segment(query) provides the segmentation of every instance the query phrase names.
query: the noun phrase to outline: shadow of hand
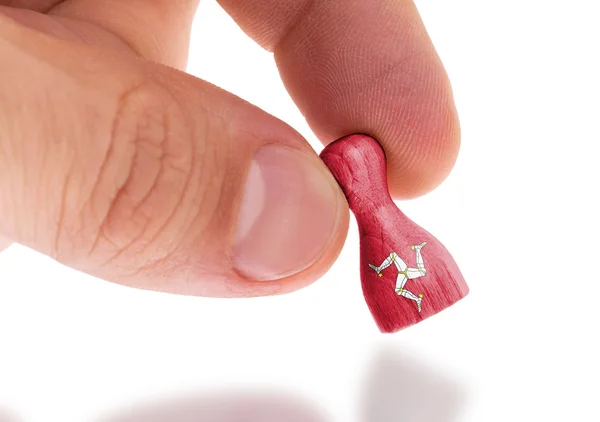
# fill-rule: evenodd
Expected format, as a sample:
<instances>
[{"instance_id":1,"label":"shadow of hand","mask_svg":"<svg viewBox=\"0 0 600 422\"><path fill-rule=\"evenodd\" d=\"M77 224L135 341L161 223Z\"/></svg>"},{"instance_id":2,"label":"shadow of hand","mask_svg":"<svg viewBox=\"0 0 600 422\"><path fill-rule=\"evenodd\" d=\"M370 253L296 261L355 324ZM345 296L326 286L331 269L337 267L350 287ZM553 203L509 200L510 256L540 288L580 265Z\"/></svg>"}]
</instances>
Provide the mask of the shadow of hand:
<instances>
[{"instance_id":1,"label":"shadow of hand","mask_svg":"<svg viewBox=\"0 0 600 422\"><path fill-rule=\"evenodd\" d=\"M322 422L326 420L320 412L297 399L285 396L266 394L246 394L240 393L214 397L206 396L192 397L160 404L149 405L138 411L123 412L115 416L101 420L100 422Z\"/></svg>"},{"instance_id":2,"label":"shadow of hand","mask_svg":"<svg viewBox=\"0 0 600 422\"><path fill-rule=\"evenodd\" d=\"M16 417L5 410L0 408L0 422L17 422L19 421Z\"/></svg>"}]
</instances>

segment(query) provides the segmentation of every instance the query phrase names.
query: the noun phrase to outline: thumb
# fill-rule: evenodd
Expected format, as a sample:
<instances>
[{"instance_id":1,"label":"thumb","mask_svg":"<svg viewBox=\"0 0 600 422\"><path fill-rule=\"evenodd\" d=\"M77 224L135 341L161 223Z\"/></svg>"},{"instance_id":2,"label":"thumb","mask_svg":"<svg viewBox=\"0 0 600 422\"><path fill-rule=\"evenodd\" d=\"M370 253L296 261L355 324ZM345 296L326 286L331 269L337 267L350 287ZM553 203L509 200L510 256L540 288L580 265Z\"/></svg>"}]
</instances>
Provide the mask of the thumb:
<instances>
[{"instance_id":1,"label":"thumb","mask_svg":"<svg viewBox=\"0 0 600 422\"><path fill-rule=\"evenodd\" d=\"M176 293L215 296L247 296L286 292L304 286L323 274L340 252L349 220L345 201L332 176L303 138L288 126L227 92L173 69L46 36L0 17L0 168L0 233L84 272L126 285Z\"/></svg>"}]
</instances>

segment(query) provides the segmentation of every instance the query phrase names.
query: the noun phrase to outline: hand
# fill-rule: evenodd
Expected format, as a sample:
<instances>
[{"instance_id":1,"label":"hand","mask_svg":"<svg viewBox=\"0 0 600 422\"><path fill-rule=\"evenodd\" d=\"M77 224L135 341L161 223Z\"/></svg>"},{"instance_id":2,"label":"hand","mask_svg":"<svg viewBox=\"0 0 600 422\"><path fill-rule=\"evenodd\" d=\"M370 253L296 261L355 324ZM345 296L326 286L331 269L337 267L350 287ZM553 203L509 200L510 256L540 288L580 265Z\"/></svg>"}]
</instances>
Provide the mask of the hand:
<instances>
[{"instance_id":1,"label":"hand","mask_svg":"<svg viewBox=\"0 0 600 422\"><path fill-rule=\"evenodd\" d=\"M0 0L0 233L72 267L120 284L175 293L214 296L250 296L287 292L309 284L325 272L337 256L345 239L349 216L345 200L334 180L307 142L289 126L233 95L178 70L185 68L190 28L198 0ZM250 36L274 54L285 85L317 136L326 144L349 133L364 132L379 139L387 153L391 191L396 198L416 197L436 187L450 171L459 148L459 126L449 83L413 3L408 0L303 0L282 2L278 0L220 0L221 4Z\"/></svg>"}]
</instances>

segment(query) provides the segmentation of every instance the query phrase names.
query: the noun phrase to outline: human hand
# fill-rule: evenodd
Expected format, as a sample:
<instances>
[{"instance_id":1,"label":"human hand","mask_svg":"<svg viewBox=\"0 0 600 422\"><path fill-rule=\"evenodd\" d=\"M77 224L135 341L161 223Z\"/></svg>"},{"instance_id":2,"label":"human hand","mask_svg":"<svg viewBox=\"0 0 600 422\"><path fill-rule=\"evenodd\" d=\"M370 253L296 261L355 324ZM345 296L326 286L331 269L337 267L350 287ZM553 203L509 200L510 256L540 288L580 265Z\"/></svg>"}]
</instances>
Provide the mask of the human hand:
<instances>
[{"instance_id":1,"label":"human hand","mask_svg":"<svg viewBox=\"0 0 600 422\"><path fill-rule=\"evenodd\" d=\"M104 279L135 287L176 293L212 296L251 296L289 292L313 282L329 268L341 250L347 231L349 213L341 191L310 145L291 127L231 94L176 69L185 68L189 33L198 0L0 0L0 233L72 267ZM378 138L387 153L390 189L395 198L416 197L436 187L449 173L459 149L459 126L448 79L412 1L316 0L223 0L219 2L249 36L274 53L284 84L319 139L326 144L350 133L363 132Z\"/></svg>"}]
</instances>

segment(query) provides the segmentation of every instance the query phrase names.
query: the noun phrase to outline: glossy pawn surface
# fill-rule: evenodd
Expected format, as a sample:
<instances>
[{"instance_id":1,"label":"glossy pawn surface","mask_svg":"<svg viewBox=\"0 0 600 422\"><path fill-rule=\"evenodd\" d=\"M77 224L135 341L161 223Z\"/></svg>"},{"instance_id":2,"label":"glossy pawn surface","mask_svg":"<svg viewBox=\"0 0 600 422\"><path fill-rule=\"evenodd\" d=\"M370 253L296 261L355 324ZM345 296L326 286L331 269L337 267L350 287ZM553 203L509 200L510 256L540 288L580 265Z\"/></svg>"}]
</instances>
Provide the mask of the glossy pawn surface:
<instances>
[{"instance_id":1,"label":"glossy pawn surface","mask_svg":"<svg viewBox=\"0 0 600 422\"><path fill-rule=\"evenodd\" d=\"M403 214L395 204L389 192L387 181L385 154L379 143L369 135L355 134L340 139L327 146L320 155L341 187L357 220L360 237L360 274L364 296L377 325L382 332L395 332L417 323L445 309L467 295L468 287L456 263L445 247L434 237Z\"/></svg>"}]
</instances>

